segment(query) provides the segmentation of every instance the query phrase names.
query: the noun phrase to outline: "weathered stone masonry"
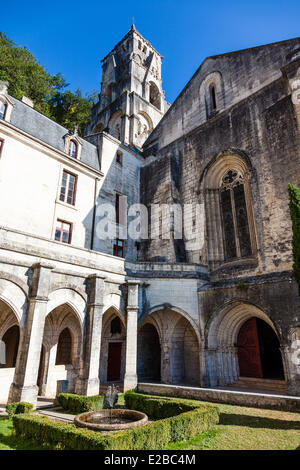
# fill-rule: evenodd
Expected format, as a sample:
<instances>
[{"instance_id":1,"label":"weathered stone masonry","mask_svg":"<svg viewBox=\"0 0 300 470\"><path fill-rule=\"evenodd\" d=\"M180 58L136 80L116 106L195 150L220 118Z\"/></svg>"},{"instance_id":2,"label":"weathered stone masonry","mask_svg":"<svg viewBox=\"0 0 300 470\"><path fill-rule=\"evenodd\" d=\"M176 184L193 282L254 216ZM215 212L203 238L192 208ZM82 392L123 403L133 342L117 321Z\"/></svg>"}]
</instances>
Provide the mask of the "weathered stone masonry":
<instances>
[{"instance_id":1,"label":"weathered stone masonry","mask_svg":"<svg viewBox=\"0 0 300 470\"><path fill-rule=\"evenodd\" d=\"M94 396L111 382L126 390L136 387L138 381L208 387L239 386L241 371L262 387L271 382L277 390L300 396L300 375L297 345L300 340L300 308L297 287L292 275L291 224L288 209L288 182L300 186L300 106L294 98L300 79L300 38L207 58L172 105L166 103L162 87L160 54L133 27L104 59L100 99L93 110L86 137L82 139L35 111L26 100L20 101L7 95L7 84L0 83L0 100L6 104L6 114L0 120L0 199L6 202L0 208L0 340L4 343L5 357L0 356L0 402L21 400L36 403L38 395L53 397L61 390ZM153 226L155 240L125 240L121 257L115 249L116 239L99 240L97 229L104 204L116 205L117 196L125 196L129 205L141 202L147 206L166 204L199 204L202 216L200 223L190 205L186 219L192 234L199 236L200 246L195 246L184 231L183 239L176 239L170 219L161 214ZM77 178L76 199L72 205L61 199L62 176L65 171ZM72 229L70 243L59 242L55 234L63 222ZM77 159L70 156L68 148L71 139L77 144ZM112 220L118 231L124 222Z\"/></svg>"}]
</instances>

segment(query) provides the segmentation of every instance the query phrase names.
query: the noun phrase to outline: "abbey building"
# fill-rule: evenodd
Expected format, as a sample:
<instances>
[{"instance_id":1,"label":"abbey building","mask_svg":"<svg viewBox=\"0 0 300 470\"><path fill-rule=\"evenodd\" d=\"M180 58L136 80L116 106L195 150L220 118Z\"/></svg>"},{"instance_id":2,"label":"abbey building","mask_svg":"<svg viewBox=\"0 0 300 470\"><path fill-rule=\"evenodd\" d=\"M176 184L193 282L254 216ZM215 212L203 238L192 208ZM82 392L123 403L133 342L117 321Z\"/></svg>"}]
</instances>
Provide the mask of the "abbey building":
<instances>
[{"instance_id":1,"label":"abbey building","mask_svg":"<svg viewBox=\"0 0 300 470\"><path fill-rule=\"evenodd\" d=\"M297 286L292 275L292 233L288 205L288 183L300 186L300 38L206 58L172 105L165 101L161 75L162 57L133 26L127 34L103 60L101 91L83 138L75 130L67 130L36 111L32 102L25 97L20 101L8 95L6 82L0 84L0 401L36 401L38 396L54 397L60 390L96 396L108 383L115 383L125 390L135 388L138 382L188 385L207 388L252 387L300 396L299 344L300 340L300 304ZM128 227L138 212L137 207L144 208L152 235L141 226L138 237L131 236ZM183 230L176 228L175 222L184 218ZM102 237L104 225L110 226L106 237Z\"/></svg>"}]
</instances>

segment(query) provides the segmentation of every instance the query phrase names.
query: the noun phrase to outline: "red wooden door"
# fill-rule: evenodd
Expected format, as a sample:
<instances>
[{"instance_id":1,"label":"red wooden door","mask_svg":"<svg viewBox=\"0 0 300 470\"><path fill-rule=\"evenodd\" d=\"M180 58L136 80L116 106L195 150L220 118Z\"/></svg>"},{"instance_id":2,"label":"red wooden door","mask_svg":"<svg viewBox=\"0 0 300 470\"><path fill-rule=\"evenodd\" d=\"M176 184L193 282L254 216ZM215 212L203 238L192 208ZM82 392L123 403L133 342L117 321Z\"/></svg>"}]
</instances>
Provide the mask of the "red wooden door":
<instances>
[{"instance_id":1,"label":"red wooden door","mask_svg":"<svg viewBox=\"0 0 300 470\"><path fill-rule=\"evenodd\" d=\"M238 356L240 372L240 376L247 377L262 378L263 376L258 335L256 318L253 317L245 322L240 329L238 336L237 342L238 348Z\"/></svg>"},{"instance_id":2,"label":"red wooden door","mask_svg":"<svg viewBox=\"0 0 300 470\"><path fill-rule=\"evenodd\" d=\"M120 342L111 342L113 343L109 343L108 352L108 358L107 377L107 381L119 381L120 379L121 367L121 355L122 343Z\"/></svg>"}]
</instances>

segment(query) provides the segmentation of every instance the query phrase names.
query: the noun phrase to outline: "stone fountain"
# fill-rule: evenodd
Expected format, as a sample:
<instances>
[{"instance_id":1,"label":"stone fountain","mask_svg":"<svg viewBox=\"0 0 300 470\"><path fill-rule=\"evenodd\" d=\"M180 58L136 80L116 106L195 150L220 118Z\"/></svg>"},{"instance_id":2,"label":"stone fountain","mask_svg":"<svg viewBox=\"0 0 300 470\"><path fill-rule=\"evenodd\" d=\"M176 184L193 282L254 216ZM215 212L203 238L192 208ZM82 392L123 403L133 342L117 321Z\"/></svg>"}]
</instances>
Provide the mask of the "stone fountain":
<instances>
[{"instance_id":1,"label":"stone fountain","mask_svg":"<svg viewBox=\"0 0 300 470\"><path fill-rule=\"evenodd\" d=\"M114 386L109 386L105 395L103 405L103 409L89 412L83 413L75 417L74 422L76 426L90 429L96 431L105 432L123 430L136 426L147 424L148 420L147 415L139 411L123 409L114 409L115 406L118 400L118 388Z\"/></svg>"}]
</instances>

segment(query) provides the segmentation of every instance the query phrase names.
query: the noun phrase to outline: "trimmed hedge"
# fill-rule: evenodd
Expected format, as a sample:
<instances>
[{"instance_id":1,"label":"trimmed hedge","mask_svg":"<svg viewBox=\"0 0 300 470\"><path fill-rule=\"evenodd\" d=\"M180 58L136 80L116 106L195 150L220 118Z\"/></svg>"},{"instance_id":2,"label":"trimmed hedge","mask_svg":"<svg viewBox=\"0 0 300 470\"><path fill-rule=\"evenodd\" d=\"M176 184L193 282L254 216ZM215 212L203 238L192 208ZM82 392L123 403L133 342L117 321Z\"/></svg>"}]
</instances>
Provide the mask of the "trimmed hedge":
<instances>
[{"instance_id":1,"label":"trimmed hedge","mask_svg":"<svg viewBox=\"0 0 300 470\"><path fill-rule=\"evenodd\" d=\"M141 394L131 391L129 391L124 394L126 408L132 409L146 413L150 419L160 419L167 418L199 408L207 409L213 405L205 405L195 402L188 402L183 399L174 399Z\"/></svg>"},{"instance_id":2,"label":"trimmed hedge","mask_svg":"<svg viewBox=\"0 0 300 470\"><path fill-rule=\"evenodd\" d=\"M14 416L16 414L30 413L33 409L34 408L33 404L26 402L14 402L6 405L6 410L10 418Z\"/></svg>"},{"instance_id":3,"label":"trimmed hedge","mask_svg":"<svg viewBox=\"0 0 300 470\"><path fill-rule=\"evenodd\" d=\"M163 449L171 442L185 440L204 432L213 427L218 423L218 409L213 406L202 406L182 414L150 423L146 425L132 428L127 430L104 434L86 429L78 428L75 425L52 421L49 418L30 415L15 415L13 418L13 424L17 435L23 435L28 439L33 439L40 443L48 443L54 446L58 444L64 449L77 450L159 450Z\"/></svg>"},{"instance_id":4,"label":"trimmed hedge","mask_svg":"<svg viewBox=\"0 0 300 470\"><path fill-rule=\"evenodd\" d=\"M81 413L95 410L102 409L103 405L103 396L101 395L86 397L88 396L83 396L70 393L62 393L56 396L57 401L63 409L76 413Z\"/></svg>"}]
</instances>

